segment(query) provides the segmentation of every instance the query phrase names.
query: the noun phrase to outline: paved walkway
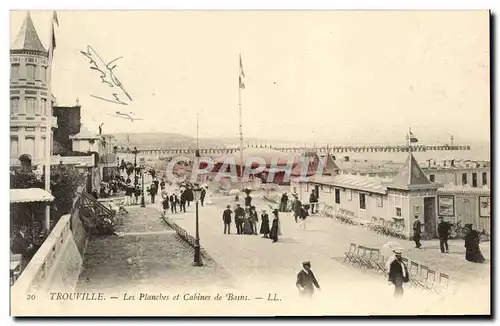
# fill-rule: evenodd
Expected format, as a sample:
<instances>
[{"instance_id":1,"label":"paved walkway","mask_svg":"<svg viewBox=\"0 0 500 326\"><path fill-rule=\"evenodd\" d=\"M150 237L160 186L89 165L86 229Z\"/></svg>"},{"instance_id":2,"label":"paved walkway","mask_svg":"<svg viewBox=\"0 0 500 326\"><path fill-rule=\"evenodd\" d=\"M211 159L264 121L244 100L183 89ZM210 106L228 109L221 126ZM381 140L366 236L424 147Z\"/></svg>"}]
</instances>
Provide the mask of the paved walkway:
<instances>
[{"instance_id":1,"label":"paved walkway","mask_svg":"<svg viewBox=\"0 0 500 326\"><path fill-rule=\"evenodd\" d=\"M231 286L231 276L212 263L208 263L201 269L192 266L193 256L189 249L176 239L175 232L168 228L155 207L128 207L129 214L125 216L122 224L117 225L118 236L111 236L95 237L91 239L86 250L83 264L84 268L80 275L77 291L105 291L109 296L113 293L119 295L126 291L132 292L135 288L140 291L175 291L175 289L195 289L206 288L210 286L223 288Z\"/></svg>"},{"instance_id":2,"label":"paved walkway","mask_svg":"<svg viewBox=\"0 0 500 326\"><path fill-rule=\"evenodd\" d=\"M305 231L298 228L290 214L282 214L281 219L283 235L277 244L255 235L223 235L222 212L226 205L232 201L228 198L214 201L213 205L200 207L199 214L201 244L215 260L230 272L238 281L239 286L246 291L254 291L255 295L273 290L291 302L297 295L294 287L296 274L301 269L301 261L309 259L322 287L321 294L315 295L331 303L329 307L320 304L315 311L323 311L348 313L406 313L431 313L436 306L443 305L438 296L431 293L408 288L404 299L396 306L392 305L392 287L388 286L386 279L380 275L368 272L362 272L352 267L342 264L343 258L350 241L378 247L387 241L386 238L355 226L348 226L331 219L319 217L312 217ZM169 214L169 218L194 235L195 229L194 207L190 207L187 213ZM269 208L268 203L254 196L254 203L258 208ZM407 305L402 302L413 303ZM409 242L405 246L411 246Z\"/></svg>"}]
</instances>

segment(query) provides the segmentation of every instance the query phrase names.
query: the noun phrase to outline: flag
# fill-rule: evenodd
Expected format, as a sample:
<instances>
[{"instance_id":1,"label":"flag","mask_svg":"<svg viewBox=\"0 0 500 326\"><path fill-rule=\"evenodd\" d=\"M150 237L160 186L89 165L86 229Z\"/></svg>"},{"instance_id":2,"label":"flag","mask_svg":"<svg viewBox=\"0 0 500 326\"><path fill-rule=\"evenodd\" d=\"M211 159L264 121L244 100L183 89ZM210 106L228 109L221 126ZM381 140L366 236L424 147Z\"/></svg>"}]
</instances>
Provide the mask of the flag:
<instances>
[{"instance_id":1,"label":"flag","mask_svg":"<svg viewBox=\"0 0 500 326\"><path fill-rule=\"evenodd\" d=\"M241 55L240 53L239 60L240 58L239 69L239 85L240 89L245 89L245 83L244 78L245 80L245 74L243 68Z\"/></svg>"},{"instance_id":2,"label":"flag","mask_svg":"<svg viewBox=\"0 0 500 326\"><path fill-rule=\"evenodd\" d=\"M418 141L418 140L411 131L409 131L409 135L410 143L417 143Z\"/></svg>"},{"instance_id":3,"label":"flag","mask_svg":"<svg viewBox=\"0 0 500 326\"><path fill-rule=\"evenodd\" d=\"M50 50L53 52L55 50L56 46L56 40L55 35L54 22L59 28L59 23L57 13L56 11L53 12L52 27L52 45Z\"/></svg>"}]
</instances>

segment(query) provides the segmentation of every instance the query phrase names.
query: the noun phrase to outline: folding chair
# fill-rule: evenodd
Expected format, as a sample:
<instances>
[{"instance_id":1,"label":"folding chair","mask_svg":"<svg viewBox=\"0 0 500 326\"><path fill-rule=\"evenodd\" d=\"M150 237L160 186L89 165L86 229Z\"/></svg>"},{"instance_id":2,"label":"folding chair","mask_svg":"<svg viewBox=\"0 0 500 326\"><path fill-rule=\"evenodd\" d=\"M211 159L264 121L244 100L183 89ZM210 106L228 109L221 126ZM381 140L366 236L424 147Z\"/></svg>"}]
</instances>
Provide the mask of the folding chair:
<instances>
[{"instance_id":1,"label":"folding chair","mask_svg":"<svg viewBox=\"0 0 500 326\"><path fill-rule=\"evenodd\" d=\"M444 273L439 273L439 280L437 290L435 287L435 291L439 293L441 293L445 291L448 287L449 283L449 275L448 275Z\"/></svg>"},{"instance_id":2,"label":"folding chair","mask_svg":"<svg viewBox=\"0 0 500 326\"><path fill-rule=\"evenodd\" d=\"M357 247L360 251L359 259L358 263L358 267L363 267L370 268L370 264L369 262L370 258L369 257L370 253L370 249L366 247L362 246Z\"/></svg>"},{"instance_id":3,"label":"folding chair","mask_svg":"<svg viewBox=\"0 0 500 326\"><path fill-rule=\"evenodd\" d=\"M436 276L436 271L434 270L429 269L427 275L425 285L428 290L437 292L435 288Z\"/></svg>"},{"instance_id":4,"label":"folding chair","mask_svg":"<svg viewBox=\"0 0 500 326\"><path fill-rule=\"evenodd\" d=\"M426 283L427 281L429 270L429 268L428 267L424 265L420 265L420 271L419 271L417 280L422 288L422 289L429 290Z\"/></svg>"},{"instance_id":5,"label":"folding chair","mask_svg":"<svg viewBox=\"0 0 500 326\"><path fill-rule=\"evenodd\" d=\"M371 268L375 269L378 272L380 270L384 271L385 270L381 267L384 265L380 264L380 250L378 249L371 248L370 251L370 259L369 261Z\"/></svg>"},{"instance_id":6,"label":"folding chair","mask_svg":"<svg viewBox=\"0 0 500 326\"><path fill-rule=\"evenodd\" d=\"M418 263L412 261L410 262L409 275L409 279L411 283L412 286L421 286L418 280L418 277L419 267Z\"/></svg>"},{"instance_id":7,"label":"folding chair","mask_svg":"<svg viewBox=\"0 0 500 326\"><path fill-rule=\"evenodd\" d=\"M357 245L353 243L351 243L349 247L349 251L345 253L344 264L348 259L352 264L354 257L357 247Z\"/></svg>"}]
</instances>

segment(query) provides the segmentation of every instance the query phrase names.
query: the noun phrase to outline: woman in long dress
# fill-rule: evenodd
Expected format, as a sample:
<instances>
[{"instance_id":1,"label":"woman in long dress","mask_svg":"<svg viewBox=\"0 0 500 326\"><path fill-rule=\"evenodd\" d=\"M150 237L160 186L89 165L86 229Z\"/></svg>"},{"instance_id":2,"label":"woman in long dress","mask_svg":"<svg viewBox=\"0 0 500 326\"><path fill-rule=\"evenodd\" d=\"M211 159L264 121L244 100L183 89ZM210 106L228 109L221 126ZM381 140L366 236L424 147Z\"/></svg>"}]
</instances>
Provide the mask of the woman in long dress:
<instances>
[{"instance_id":1,"label":"woman in long dress","mask_svg":"<svg viewBox=\"0 0 500 326\"><path fill-rule=\"evenodd\" d=\"M273 241L273 243L274 243L278 242L279 228L279 224L278 211L276 208L273 212L274 218L272 224L271 230L270 237Z\"/></svg>"},{"instance_id":2,"label":"woman in long dress","mask_svg":"<svg viewBox=\"0 0 500 326\"><path fill-rule=\"evenodd\" d=\"M264 209L261 215L261 224L260 231L259 233L263 235L263 238L269 238L270 229L269 224L269 217L265 210Z\"/></svg>"},{"instance_id":3,"label":"woman in long dress","mask_svg":"<svg viewBox=\"0 0 500 326\"><path fill-rule=\"evenodd\" d=\"M465 256L466 260L471 262L478 263L482 263L486 260L482 254L479 247L480 239L479 234L475 229L473 231L471 223L466 225L468 231L465 237L465 245L466 251Z\"/></svg>"},{"instance_id":4,"label":"woman in long dress","mask_svg":"<svg viewBox=\"0 0 500 326\"><path fill-rule=\"evenodd\" d=\"M253 230L251 220L251 215L250 210L248 207L245 209L245 213L243 225L243 234L245 234L249 235L253 234Z\"/></svg>"}]
</instances>

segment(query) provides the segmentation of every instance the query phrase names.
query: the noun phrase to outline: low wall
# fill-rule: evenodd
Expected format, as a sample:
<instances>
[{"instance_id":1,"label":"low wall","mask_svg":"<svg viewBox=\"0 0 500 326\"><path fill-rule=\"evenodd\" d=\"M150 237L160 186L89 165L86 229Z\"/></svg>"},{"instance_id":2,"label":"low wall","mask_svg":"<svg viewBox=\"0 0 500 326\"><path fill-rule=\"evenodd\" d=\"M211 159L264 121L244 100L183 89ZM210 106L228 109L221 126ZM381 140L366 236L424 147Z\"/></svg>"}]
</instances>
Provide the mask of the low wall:
<instances>
[{"instance_id":1,"label":"low wall","mask_svg":"<svg viewBox=\"0 0 500 326\"><path fill-rule=\"evenodd\" d=\"M11 289L11 304L13 311L21 309L24 304L27 300L47 299L50 292L73 291L78 280L83 261L82 256L75 241L70 227L71 221L71 215L69 214L61 217L56 225Z\"/></svg>"}]
</instances>

